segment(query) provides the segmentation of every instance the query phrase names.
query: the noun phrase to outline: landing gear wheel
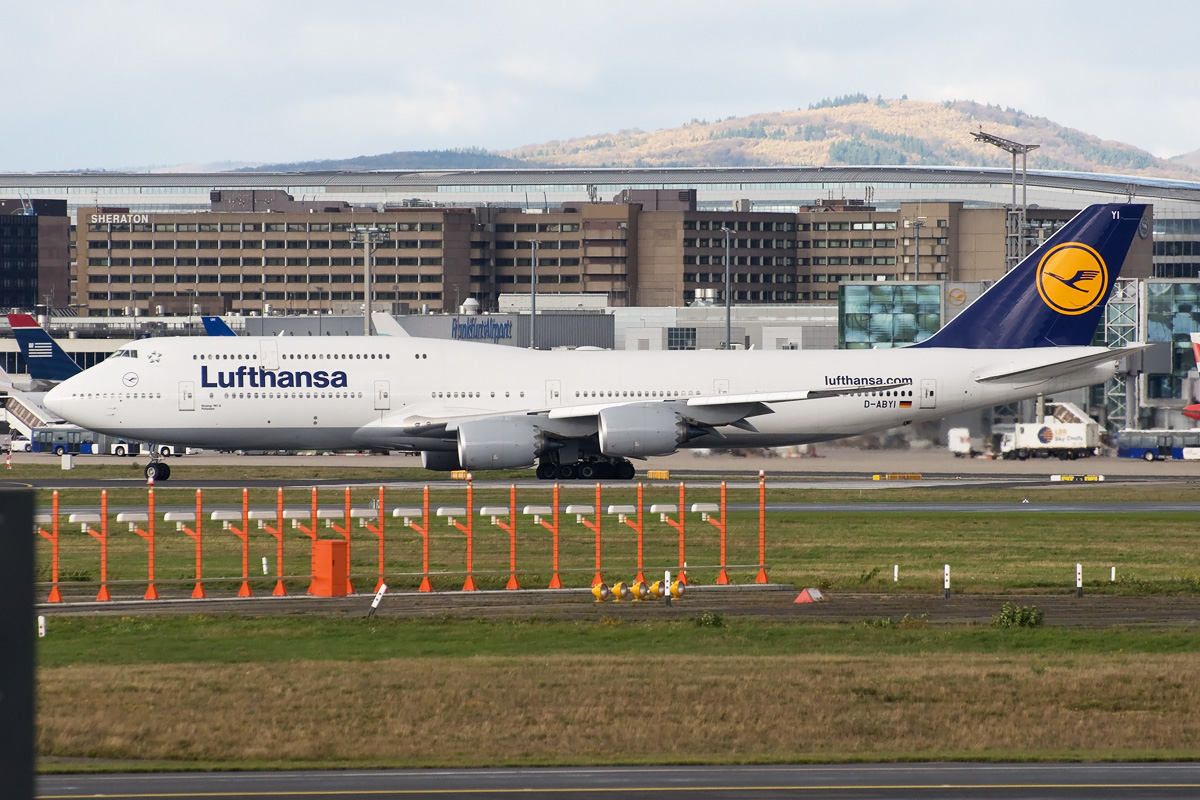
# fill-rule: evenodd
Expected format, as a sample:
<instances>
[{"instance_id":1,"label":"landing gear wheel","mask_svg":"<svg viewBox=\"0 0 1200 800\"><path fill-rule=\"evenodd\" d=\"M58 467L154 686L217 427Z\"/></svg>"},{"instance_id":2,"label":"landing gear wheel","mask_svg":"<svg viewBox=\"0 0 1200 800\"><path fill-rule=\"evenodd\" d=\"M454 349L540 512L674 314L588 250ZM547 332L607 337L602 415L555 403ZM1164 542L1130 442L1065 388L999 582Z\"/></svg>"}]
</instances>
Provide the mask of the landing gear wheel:
<instances>
[{"instance_id":1,"label":"landing gear wheel","mask_svg":"<svg viewBox=\"0 0 1200 800\"><path fill-rule=\"evenodd\" d=\"M158 462L151 462L145 467L144 474L148 480L161 481L168 479L170 475L170 467L164 463Z\"/></svg>"},{"instance_id":2,"label":"landing gear wheel","mask_svg":"<svg viewBox=\"0 0 1200 800\"><path fill-rule=\"evenodd\" d=\"M630 480L634 478L636 470L632 463L626 460L622 460L615 465L615 473L617 478L621 480Z\"/></svg>"},{"instance_id":3,"label":"landing gear wheel","mask_svg":"<svg viewBox=\"0 0 1200 800\"><path fill-rule=\"evenodd\" d=\"M552 463L546 462L540 462L536 469L536 474L539 479L544 480L550 480L554 478L556 473L555 467Z\"/></svg>"},{"instance_id":4,"label":"landing gear wheel","mask_svg":"<svg viewBox=\"0 0 1200 800\"><path fill-rule=\"evenodd\" d=\"M560 464L557 469L557 477L561 480L571 480L577 478L577 468L575 464Z\"/></svg>"}]
</instances>

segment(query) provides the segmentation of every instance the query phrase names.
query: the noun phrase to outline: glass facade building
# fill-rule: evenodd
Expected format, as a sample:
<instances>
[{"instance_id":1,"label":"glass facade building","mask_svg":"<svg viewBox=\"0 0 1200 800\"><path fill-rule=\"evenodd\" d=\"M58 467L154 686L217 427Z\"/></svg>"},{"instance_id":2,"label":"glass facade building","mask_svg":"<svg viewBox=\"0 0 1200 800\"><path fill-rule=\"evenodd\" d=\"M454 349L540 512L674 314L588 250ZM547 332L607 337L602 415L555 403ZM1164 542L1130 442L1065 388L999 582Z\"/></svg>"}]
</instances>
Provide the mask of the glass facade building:
<instances>
[{"instance_id":1,"label":"glass facade building","mask_svg":"<svg viewBox=\"0 0 1200 800\"><path fill-rule=\"evenodd\" d=\"M887 348L915 343L931 337L942 325L942 283L849 283L841 285L838 297L839 335L839 348L847 349Z\"/></svg>"}]
</instances>

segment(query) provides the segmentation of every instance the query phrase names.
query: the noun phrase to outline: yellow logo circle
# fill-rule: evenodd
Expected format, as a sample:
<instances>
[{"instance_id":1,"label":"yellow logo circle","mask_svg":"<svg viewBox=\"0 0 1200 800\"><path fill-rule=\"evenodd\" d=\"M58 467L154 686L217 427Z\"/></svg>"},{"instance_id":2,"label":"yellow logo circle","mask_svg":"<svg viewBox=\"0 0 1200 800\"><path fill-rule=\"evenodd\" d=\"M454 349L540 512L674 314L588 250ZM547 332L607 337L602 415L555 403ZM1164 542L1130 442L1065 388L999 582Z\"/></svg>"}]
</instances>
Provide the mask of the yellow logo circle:
<instances>
[{"instance_id":1,"label":"yellow logo circle","mask_svg":"<svg viewBox=\"0 0 1200 800\"><path fill-rule=\"evenodd\" d=\"M956 307L962 305L966 300L966 294L964 290L956 287L950 290L947 294L947 299L950 304Z\"/></svg>"},{"instance_id":2,"label":"yellow logo circle","mask_svg":"<svg viewBox=\"0 0 1200 800\"><path fill-rule=\"evenodd\" d=\"M1068 242L1056 246L1043 257L1038 267L1036 280L1039 293L1044 302L1057 312L1067 315L1078 315L1090 310L1103 300L1108 283L1107 267L1098 252L1083 243Z\"/></svg>"}]
</instances>

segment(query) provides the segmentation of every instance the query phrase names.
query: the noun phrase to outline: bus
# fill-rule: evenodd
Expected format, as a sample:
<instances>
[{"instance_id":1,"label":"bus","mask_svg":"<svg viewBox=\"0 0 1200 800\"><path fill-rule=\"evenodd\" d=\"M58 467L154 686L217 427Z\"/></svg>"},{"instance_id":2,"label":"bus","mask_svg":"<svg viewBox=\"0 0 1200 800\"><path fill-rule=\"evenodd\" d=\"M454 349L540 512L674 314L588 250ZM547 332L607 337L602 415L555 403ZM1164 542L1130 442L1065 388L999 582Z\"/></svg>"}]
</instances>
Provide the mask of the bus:
<instances>
[{"instance_id":1,"label":"bus","mask_svg":"<svg viewBox=\"0 0 1200 800\"><path fill-rule=\"evenodd\" d=\"M1173 459L1200 459L1200 428L1196 429L1169 429L1121 430L1117 436L1117 457L1142 459L1146 461Z\"/></svg>"},{"instance_id":2,"label":"bus","mask_svg":"<svg viewBox=\"0 0 1200 800\"><path fill-rule=\"evenodd\" d=\"M109 437L69 424L57 424L34 428L31 443L31 452L53 453L57 455L69 454L97 454L105 452L108 445Z\"/></svg>"}]
</instances>

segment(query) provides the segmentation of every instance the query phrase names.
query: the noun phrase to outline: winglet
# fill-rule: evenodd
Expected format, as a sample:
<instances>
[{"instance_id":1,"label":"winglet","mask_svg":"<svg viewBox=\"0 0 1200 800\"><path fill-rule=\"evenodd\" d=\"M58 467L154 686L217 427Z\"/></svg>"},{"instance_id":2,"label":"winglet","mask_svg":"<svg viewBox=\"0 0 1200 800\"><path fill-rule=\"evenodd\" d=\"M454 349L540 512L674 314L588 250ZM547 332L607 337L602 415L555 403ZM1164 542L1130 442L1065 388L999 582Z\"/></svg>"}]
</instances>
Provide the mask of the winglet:
<instances>
[{"instance_id":1,"label":"winglet","mask_svg":"<svg viewBox=\"0 0 1200 800\"><path fill-rule=\"evenodd\" d=\"M1084 209L932 337L911 347L934 347L980 349L1013 349L1060 346L1089 346L1114 283L1135 239L1150 236L1146 204L1101 204Z\"/></svg>"}]
</instances>

